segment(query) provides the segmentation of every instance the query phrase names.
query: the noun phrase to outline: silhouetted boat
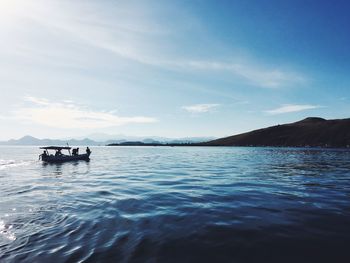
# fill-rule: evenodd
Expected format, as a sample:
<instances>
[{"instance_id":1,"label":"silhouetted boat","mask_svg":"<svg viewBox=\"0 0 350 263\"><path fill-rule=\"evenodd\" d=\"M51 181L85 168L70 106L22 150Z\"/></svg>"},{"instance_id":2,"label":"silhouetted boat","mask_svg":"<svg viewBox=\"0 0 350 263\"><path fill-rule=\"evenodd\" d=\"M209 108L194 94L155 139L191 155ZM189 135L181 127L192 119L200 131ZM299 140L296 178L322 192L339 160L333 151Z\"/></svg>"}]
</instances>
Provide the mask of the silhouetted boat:
<instances>
[{"instance_id":1,"label":"silhouetted boat","mask_svg":"<svg viewBox=\"0 0 350 263\"><path fill-rule=\"evenodd\" d=\"M91 152L89 148L87 146L86 153L82 154L79 154L77 149L73 149L73 153L71 153L71 151L72 147L50 146L46 146L48 147L39 147L45 151L43 153L39 155L39 160L40 158L43 162L54 163L58 163L70 161L84 160L86 161L90 160L89 155L90 157ZM62 150L68 150L68 154L62 154ZM51 150L55 151L55 154L51 154L50 155L49 150Z\"/></svg>"}]
</instances>

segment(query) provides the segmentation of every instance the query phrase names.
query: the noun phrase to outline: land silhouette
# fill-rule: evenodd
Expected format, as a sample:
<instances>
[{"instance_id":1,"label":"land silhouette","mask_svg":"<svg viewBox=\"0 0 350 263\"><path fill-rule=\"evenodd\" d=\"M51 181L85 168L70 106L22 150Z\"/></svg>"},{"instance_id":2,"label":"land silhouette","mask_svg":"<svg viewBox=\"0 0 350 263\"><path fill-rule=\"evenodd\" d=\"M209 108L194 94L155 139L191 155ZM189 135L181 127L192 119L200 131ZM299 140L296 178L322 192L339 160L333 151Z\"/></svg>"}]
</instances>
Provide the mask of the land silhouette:
<instances>
[{"instance_id":1,"label":"land silhouette","mask_svg":"<svg viewBox=\"0 0 350 263\"><path fill-rule=\"evenodd\" d=\"M344 119L328 120L317 117L309 117L297 122L264 128L241 134L198 143L160 143L128 142L109 144L111 146L244 146L261 147L265 146L280 147L315 147L338 148L350 148L350 119Z\"/></svg>"},{"instance_id":2,"label":"land silhouette","mask_svg":"<svg viewBox=\"0 0 350 263\"><path fill-rule=\"evenodd\" d=\"M65 145L68 143L69 145L110 146L244 146L261 147L265 146L278 147L317 147L340 148L350 148L350 118L329 120L317 117L308 117L308 118L292 123L277 125L223 138L213 139L213 137L192 137L175 139L171 139L163 137L150 137L146 138L142 137L129 137L111 139L106 141L96 141L89 138L64 140L40 139L30 136L25 136L17 140L12 140L0 142L0 145Z\"/></svg>"},{"instance_id":3,"label":"land silhouette","mask_svg":"<svg viewBox=\"0 0 350 263\"><path fill-rule=\"evenodd\" d=\"M211 146L264 146L287 147L315 147L350 148L350 119L342 119L328 120L316 117L309 117L305 119L297 122L282 125L278 125L241 134L218 139L203 143L200 145Z\"/></svg>"}]
</instances>

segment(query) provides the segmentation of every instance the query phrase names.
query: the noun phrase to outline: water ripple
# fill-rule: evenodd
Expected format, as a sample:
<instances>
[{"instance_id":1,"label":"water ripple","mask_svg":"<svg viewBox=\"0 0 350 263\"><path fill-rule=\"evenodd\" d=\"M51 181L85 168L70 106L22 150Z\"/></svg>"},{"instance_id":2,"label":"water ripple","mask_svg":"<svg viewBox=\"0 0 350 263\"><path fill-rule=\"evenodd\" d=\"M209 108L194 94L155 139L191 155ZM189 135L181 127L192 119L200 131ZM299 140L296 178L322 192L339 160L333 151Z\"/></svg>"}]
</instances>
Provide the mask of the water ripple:
<instances>
[{"instance_id":1,"label":"water ripple","mask_svg":"<svg viewBox=\"0 0 350 263\"><path fill-rule=\"evenodd\" d=\"M0 147L0 262L7 262L257 262L263 260L267 262L346 262L350 260L346 247L350 240L350 152L342 150L275 148L139 147L95 147L91 162L77 162L54 165L44 165L35 160L38 152L34 147Z\"/></svg>"}]
</instances>

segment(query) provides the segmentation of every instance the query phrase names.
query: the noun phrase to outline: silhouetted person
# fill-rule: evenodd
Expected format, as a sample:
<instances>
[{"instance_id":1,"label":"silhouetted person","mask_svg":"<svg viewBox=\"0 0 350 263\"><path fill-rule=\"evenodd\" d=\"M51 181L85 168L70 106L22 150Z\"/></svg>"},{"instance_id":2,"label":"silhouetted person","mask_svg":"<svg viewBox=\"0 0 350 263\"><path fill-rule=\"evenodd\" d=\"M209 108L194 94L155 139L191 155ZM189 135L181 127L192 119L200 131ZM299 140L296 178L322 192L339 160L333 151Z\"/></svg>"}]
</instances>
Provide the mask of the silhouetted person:
<instances>
[{"instance_id":1,"label":"silhouetted person","mask_svg":"<svg viewBox=\"0 0 350 263\"><path fill-rule=\"evenodd\" d=\"M89 156L91 153L91 151L89 147L86 148L86 152Z\"/></svg>"},{"instance_id":2,"label":"silhouetted person","mask_svg":"<svg viewBox=\"0 0 350 263\"><path fill-rule=\"evenodd\" d=\"M39 157L39 160L41 156L41 159L45 158L47 155L47 153L45 149L43 152Z\"/></svg>"}]
</instances>

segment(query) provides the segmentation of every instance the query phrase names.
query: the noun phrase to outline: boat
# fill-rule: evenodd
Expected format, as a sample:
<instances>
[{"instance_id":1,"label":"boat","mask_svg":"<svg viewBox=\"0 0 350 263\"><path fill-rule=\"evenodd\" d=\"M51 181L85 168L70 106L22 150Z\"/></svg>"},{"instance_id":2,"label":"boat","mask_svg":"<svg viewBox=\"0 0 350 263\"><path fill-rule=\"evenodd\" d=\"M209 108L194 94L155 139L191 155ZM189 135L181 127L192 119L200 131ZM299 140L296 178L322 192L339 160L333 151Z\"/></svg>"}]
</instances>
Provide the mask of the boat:
<instances>
[{"instance_id":1,"label":"boat","mask_svg":"<svg viewBox=\"0 0 350 263\"><path fill-rule=\"evenodd\" d=\"M79 148L75 148L71 151L72 147L66 146L67 147L59 146L48 146L44 147L40 147L40 149L44 150L42 154L39 155L39 161L40 159L44 162L49 163L59 163L71 161L75 161L82 160L89 161L90 159L91 150L90 150L88 146L86 149L86 153L82 154L79 154ZM64 150L68 150L68 154L63 154L62 151ZM55 155L53 153L48 151L55 151Z\"/></svg>"}]
</instances>

